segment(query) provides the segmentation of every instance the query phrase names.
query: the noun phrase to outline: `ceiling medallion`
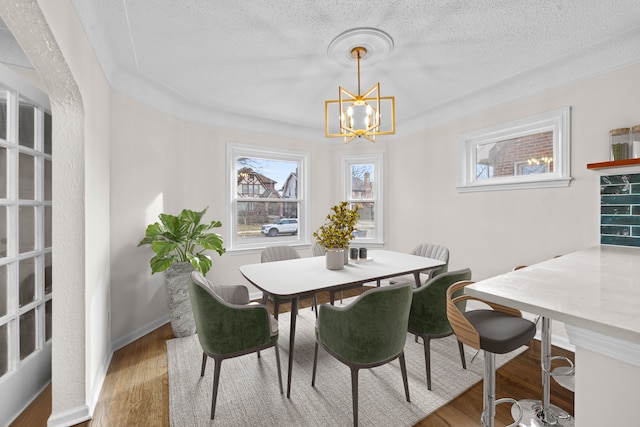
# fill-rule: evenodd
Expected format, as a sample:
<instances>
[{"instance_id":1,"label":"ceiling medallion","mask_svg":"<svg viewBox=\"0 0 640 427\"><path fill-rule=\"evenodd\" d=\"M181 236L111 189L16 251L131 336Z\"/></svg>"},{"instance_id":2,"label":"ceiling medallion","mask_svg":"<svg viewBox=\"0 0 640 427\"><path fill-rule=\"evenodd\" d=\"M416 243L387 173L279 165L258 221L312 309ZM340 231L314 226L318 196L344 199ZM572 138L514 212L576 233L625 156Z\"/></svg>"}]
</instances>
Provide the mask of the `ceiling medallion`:
<instances>
[{"instance_id":1,"label":"ceiling medallion","mask_svg":"<svg viewBox=\"0 0 640 427\"><path fill-rule=\"evenodd\" d=\"M325 101L325 137L344 137L344 143L348 143L357 137L362 137L374 143L377 135L395 134L395 102L392 96L380 97L380 84L377 83L365 92L361 93L360 80L361 60L370 65L385 59L393 48L393 41L390 36L382 31L372 28L357 28L345 32L336 37L330 44L328 50L328 55L343 65L353 65L353 60L357 60L357 95L339 86L339 99Z\"/></svg>"}]
</instances>

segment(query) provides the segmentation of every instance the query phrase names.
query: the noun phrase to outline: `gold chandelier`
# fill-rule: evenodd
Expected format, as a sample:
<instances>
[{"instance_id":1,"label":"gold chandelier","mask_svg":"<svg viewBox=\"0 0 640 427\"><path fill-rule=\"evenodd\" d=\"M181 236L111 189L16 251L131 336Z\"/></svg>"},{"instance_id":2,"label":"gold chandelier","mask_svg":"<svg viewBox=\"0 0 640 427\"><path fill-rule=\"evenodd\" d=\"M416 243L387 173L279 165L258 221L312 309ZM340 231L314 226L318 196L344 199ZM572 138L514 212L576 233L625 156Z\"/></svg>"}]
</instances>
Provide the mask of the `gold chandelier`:
<instances>
[{"instance_id":1,"label":"gold chandelier","mask_svg":"<svg viewBox=\"0 0 640 427\"><path fill-rule=\"evenodd\" d=\"M360 76L360 61L367 55L367 48L358 46L351 49L350 57L357 60L358 74L358 91L356 95L339 85L339 99L325 101L325 131L326 137L343 137L345 144L358 137L362 137L374 143L377 135L395 134L395 102L392 96L384 97L380 96L380 84L377 83L364 93L361 93ZM388 117L390 125L384 131L381 125L381 103L390 104L390 114L386 113L385 117ZM340 114L334 114L337 106Z\"/></svg>"}]
</instances>

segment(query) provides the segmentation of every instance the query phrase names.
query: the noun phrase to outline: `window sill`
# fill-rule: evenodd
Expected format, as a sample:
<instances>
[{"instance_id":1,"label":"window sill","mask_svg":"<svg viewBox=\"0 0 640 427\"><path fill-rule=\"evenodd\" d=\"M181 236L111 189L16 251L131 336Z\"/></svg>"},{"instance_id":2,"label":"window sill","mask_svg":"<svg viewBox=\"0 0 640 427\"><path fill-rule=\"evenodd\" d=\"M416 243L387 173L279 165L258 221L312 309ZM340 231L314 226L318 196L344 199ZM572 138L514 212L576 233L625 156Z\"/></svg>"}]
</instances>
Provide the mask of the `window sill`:
<instances>
[{"instance_id":1,"label":"window sill","mask_svg":"<svg viewBox=\"0 0 640 427\"><path fill-rule=\"evenodd\" d=\"M527 180L507 179L501 180L497 179L493 179L486 183L476 181L475 183L455 187L459 193L471 192L505 190L530 189L535 188L568 187L572 179L571 177L562 177L558 178L554 178L534 180Z\"/></svg>"}]
</instances>

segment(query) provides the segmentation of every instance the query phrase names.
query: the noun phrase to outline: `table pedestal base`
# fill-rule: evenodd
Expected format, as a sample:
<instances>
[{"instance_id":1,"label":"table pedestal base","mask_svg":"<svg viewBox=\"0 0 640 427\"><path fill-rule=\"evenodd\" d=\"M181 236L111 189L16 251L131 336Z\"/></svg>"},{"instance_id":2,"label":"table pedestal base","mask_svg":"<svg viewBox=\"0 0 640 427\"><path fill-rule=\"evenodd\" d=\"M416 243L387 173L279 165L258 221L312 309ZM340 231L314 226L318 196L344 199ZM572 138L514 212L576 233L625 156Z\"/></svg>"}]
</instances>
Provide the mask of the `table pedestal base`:
<instances>
[{"instance_id":1,"label":"table pedestal base","mask_svg":"<svg viewBox=\"0 0 640 427\"><path fill-rule=\"evenodd\" d=\"M523 414L519 427L545 427L549 426L560 427L574 427L574 419L569 413L554 405L550 405L546 414L543 413L541 400L524 399L519 401ZM519 414L519 410L516 405L513 405L511 411L514 420Z\"/></svg>"}]
</instances>

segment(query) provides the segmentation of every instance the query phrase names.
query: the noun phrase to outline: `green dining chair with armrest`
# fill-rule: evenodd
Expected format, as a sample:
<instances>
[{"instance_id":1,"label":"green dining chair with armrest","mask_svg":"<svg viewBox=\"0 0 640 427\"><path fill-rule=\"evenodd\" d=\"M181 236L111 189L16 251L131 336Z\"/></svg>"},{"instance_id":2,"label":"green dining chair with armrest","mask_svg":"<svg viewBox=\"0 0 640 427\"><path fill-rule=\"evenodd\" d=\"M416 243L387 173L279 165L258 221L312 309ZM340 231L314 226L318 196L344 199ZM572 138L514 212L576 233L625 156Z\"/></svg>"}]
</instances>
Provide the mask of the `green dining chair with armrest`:
<instances>
[{"instance_id":1,"label":"green dining chair with armrest","mask_svg":"<svg viewBox=\"0 0 640 427\"><path fill-rule=\"evenodd\" d=\"M431 339L444 338L454 334L447 317L446 303L447 299L446 293L450 285L459 281L471 279L471 270L467 268L459 270L443 273L431 279L419 288L414 288L408 324L408 332L423 338L426 369L426 374L428 390L431 390L431 377L430 344ZM462 342L458 341L459 351L463 369L466 369L466 361ZM458 304L461 311L465 310L466 302L464 301Z\"/></svg>"},{"instance_id":2,"label":"green dining chair with armrest","mask_svg":"<svg viewBox=\"0 0 640 427\"><path fill-rule=\"evenodd\" d=\"M318 351L320 345L335 358L349 367L351 371L353 418L354 426L358 426L358 373L360 369L371 368L399 359L407 403L410 401L404 351L407 334L407 327L412 295L412 287L409 283L372 289L359 296L348 306L339 307L326 304L320 305L316 327L316 339L311 386L315 386Z\"/></svg>"},{"instance_id":3,"label":"green dining chair with armrest","mask_svg":"<svg viewBox=\"0 0 640 427\"><path fill-rule=\"evenodd\" d=\"M513 416L516 421L507 427L514 427L519 426L523 416L523 409L517 400L510 398L503 398L496 400L496 374L495 355L508 353L526 344L535 336L536 328L535 323L523 318L519 310L460 293L467 286L475 282L469 281L461 281L451 285L447 291L447 316L453 330L459 340L477 350L483 350L484 358L483 393L483 411L481 417L481 426L486 427L494 427L496 404L509 403L513 404L512 409L518 409L517 416ZM465 311L460 311L459 304L469 300L480 301L489 307Z\"/></svg>"},{"instance_id":4,"label":"green dining chair with armrest","mask_svg":"<svg viewBox=\"0 0 640 427\"><path fill-rule=\"evenodd\" d=\"M248 301L248 292L244 286L228 286L214 285L200 273L196 271L191 274L189 284L190 300L195 321L198 338L203 351L201 371L201 377L204 376L207 358L211 357L215 361L211 411L211 421L215 415L217 397L221 366L223 360L248 354L272 347L275 351L279 385L281 395L283 391L279 352L277 344L278 338L278 331L277 322L272 321L267 307L261 304L247 304L241 301ZM231 300L241 302L240 305L228 302L224 299L223 295Z\"/></svg>"}]
</instances>

